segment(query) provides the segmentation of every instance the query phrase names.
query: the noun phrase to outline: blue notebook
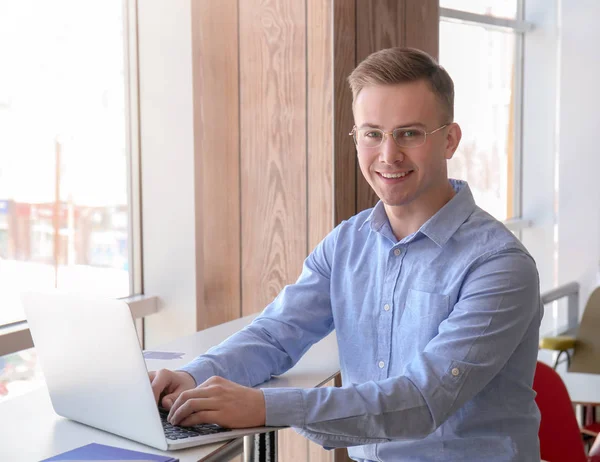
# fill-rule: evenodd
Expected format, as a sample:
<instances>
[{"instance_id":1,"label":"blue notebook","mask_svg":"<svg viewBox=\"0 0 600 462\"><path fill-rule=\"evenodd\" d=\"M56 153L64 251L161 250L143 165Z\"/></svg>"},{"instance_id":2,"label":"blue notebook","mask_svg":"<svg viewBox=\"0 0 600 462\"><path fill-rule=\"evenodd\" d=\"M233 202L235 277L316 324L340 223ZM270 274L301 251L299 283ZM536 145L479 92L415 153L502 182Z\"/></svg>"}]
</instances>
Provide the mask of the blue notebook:
<instances>
[{"instance_id":1,"label":"blue notebook","mask_svg":"<svg viewBox=\"0 0 600 462\"><path fill-rule=\"evenodd\" d=\"M93 461L102 462L113 461L160 462L177 462L180 460L168 456L164 456L135 451L94 443L92 443L41 461L41 462L60 461L69 461L73 462L82 461Z\"/></svg>"}]
</instances>

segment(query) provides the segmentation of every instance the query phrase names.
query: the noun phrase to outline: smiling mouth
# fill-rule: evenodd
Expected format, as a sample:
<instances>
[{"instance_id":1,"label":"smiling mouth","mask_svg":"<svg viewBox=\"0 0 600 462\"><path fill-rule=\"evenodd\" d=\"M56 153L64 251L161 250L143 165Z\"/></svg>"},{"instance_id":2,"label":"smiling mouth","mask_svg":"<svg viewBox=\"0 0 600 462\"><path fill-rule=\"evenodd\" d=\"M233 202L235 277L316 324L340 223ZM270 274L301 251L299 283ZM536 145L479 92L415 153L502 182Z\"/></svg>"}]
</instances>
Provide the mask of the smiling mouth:
<instances>
[{"instance_id":1,"label":"smiling mouth","mask_svg":"<svg viewBox=\"0 0 600 462\"><path fill-rule=\"evenodd\" d=\"M409 171L393 173L377 172L380 176L386 179L398 179L406 177L408 175L414 171L412 170Z\"/></svg>"}]
</instances>

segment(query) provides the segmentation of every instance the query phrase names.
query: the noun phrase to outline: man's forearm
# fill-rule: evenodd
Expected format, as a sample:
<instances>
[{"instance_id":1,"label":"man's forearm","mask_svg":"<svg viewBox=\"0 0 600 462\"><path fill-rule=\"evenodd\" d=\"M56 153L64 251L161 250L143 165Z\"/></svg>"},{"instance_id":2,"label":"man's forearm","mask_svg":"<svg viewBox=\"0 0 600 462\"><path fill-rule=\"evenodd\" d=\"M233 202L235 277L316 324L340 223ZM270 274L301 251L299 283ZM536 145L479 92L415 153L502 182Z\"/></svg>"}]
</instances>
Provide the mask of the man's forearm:
<instances>
[{"instance_id":1,"label":"man's forearm","mask_svg":"<svg viewBox=\"0 0 600 462\"><path fill-rule=\"evenodd\" d=\"M342 447L383 442L395 439L423 437L435 430L436 426L426 402L417 387L404 376L377 382L372 382L339 388L327 387L303 390L289 388L263 389L266 406L267 424L272 426L287 425L302 429L309 438L325 446L334 447Z\"/></svg>"}]
</instances>

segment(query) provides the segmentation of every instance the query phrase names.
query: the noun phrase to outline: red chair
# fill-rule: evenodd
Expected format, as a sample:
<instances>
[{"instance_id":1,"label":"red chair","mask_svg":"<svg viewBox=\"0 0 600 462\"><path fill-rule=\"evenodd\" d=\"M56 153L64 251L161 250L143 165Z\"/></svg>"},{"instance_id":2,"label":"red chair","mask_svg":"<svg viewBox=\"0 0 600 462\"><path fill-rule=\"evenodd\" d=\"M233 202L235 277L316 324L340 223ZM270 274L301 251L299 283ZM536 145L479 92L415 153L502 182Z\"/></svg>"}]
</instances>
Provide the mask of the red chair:
<instances>
[{"instance_id":1,"label":"red chair","mask_svg":"<svg viewBox=\"0 0 600 462\"><path fill-rule=\"evenodd\" d=\"M548 365L538 361L534 378L533 389L537 392L536 401L541 413L541 421L539 434L541 457L544 461L553 462L600 462L600 456L586 456L584 447L574 409L567 390L560 376Z\"/></svg>"}]
</instances>

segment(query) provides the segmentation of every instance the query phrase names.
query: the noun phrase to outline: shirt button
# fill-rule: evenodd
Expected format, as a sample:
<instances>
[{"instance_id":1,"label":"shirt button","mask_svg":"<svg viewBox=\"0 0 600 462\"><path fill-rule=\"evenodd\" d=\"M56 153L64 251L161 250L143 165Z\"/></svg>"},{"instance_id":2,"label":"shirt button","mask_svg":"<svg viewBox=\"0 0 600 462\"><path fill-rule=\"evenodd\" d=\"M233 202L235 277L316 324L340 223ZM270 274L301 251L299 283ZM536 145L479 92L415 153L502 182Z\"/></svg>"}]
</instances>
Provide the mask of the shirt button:
<instances>
[{"instance_id":1,"label":"shirt button","mask_svg":"<svg viewBox=\"0 0 600 462\"><path fill-rule=\"evenodd\" d=\"M400 256L401 252L401 250L397 248L397 249L394 250L394 255L396 256Z\"/></svg>"},{"instance_id":2,"label":"shirt button","mask_svg":"<svg viewBox=\"0 0 600 462\"><path fill-rule=\"evenodd\" d=\"M384 306L384 310L387 311L391 310L390 309L390 305L389 304L385 304Z\"/></svg>"},{"instance_id":3,"label":"shirt button","mask_svg":"<svg viewBox=\"0 0 600 462\"><path fill-rule=\"evenodd\" d=\"M379 368L382 368L380 369L384 368L385 364L383 361L380 361L378 364Z\"/></svg>"},{"instance_id":4,"label":"shirt button","mask_svg":"<svg viewBox=\"0 0 600 462\"><path fill-rule=\"evenodd\" d=\"M456 377L457 376L461 373L460 372L458 368L454 368L451 370L451 374Z\"/></svg>"}]
</instances>

